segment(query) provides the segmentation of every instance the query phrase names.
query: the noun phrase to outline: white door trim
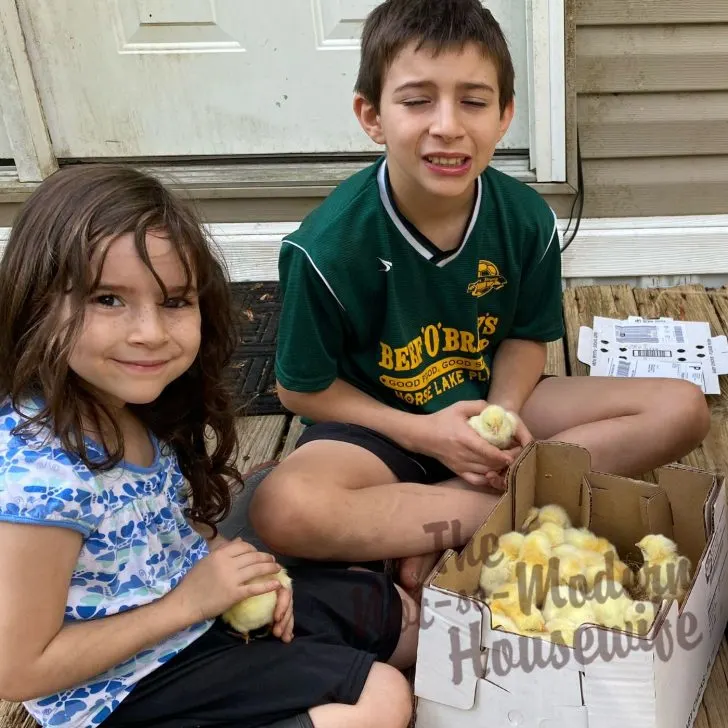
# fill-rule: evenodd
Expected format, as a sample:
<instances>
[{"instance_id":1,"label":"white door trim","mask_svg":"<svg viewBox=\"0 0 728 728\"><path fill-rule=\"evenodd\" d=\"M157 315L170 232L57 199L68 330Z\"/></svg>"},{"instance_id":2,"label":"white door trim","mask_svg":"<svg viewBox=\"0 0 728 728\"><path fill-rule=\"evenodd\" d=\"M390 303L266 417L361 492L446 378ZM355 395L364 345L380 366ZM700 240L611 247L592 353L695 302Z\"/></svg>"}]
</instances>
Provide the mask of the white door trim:
<instances>
[{"instance_id":1,"label":"white door trim","mask_svg":"<svg viewBox=\"0 0 728 728\"><path fill-rule=\"evenodd\" d=\"M528 0L526 27L527 32L529 108L530 140L529 147L530 165L535 174L537 182L566 182L566 62L565 5L564 0Z\"/></svg>"},{"instance_id":2,"label":"white door trim","mask_svg":"<svg viewBox=\"0 0 728 728\"><path fill-rule=\"evenodd\" d=\"M18 180L22 182L40 182L58 168L37 90L18 13L16 0L0 0L0 116L3 120L13 153Z\"/></svg>"},{"instance_id":3,"label":"white door trim","mask_svg":"<svg viewBox=\"0 0 728 728\"><path fill-rule=\"evenodd\" d=\"M563 254L562 271L564 279L586 279L673 276L728 276L728 215L711 216L583 219L577 237ZM232 281L265 281L278 280L277 262L281 239L299 226L297 222L245 223L213 224L207 228L226 262ZM3 249L10 228L0 228L0 253ZM567 221L559 220L559 227L562 235Z\"/></svg>"}]
</instances>

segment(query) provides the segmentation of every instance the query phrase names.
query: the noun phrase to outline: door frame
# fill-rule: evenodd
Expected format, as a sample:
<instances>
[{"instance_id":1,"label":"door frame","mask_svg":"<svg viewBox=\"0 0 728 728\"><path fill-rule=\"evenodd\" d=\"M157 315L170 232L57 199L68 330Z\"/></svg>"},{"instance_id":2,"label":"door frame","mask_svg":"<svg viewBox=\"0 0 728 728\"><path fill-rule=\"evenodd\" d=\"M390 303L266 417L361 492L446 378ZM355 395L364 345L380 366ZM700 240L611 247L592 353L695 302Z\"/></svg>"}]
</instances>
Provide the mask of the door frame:
<instances>
[{"instance_id":1,"label":"door frame","mask_svg":"<svg viewBox=\"0 0 728 728\"><path fill-rule=\"evenodd\" d=\"M528 89L530 100L530 141L528 158L506 153L495 155L493 166L532 186L544 196L573 196L576 191L576 106L574 50L575 25L572 0L527 0ZM346 159L331 155L305 160L281 157L238 159L222 165L219 160L166 159L118 160L142 166L174 180L174 186L183 189L193 198L207 199L256 198L279 198L274 220L292 219L292 208L287 210L283 200L294 198L314 199L328 194L347 174L372 162L373 155L355 155ZM39 183L59 168L37 91L15 0L0 0L0 94L3 117L15 158L15 169L0 169L0 202L22 202ZM244 212L244 219L251 219L252 208ZM268 212L263 219L272 219Z\"/></svg>"}]
</instances>

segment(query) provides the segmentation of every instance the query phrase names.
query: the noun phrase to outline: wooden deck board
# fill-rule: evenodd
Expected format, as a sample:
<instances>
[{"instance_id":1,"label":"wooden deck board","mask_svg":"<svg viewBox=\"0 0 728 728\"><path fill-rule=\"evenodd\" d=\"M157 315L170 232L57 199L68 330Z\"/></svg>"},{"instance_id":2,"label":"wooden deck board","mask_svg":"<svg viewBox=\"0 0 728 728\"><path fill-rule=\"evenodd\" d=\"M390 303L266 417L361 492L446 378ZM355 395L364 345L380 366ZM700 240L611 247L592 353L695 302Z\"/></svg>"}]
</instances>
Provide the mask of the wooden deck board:
<instances>
[{"instance_id":1,"label":"wooden deck board","mask_svg":"<svg viewBox=\"0 0 728 728\"><path fill-rule=\"evenodd\" d=\"M677 319L708 320L715 335L728 332L728 288L706 292L702 286L686 286L670 289L634 289L624 285L569 288L564 293L566 332L565 340L549 343L546 373L588 375L588 367L577 360L576 349L580 325L592 325L593 316L624 317L628 315L671 316ZM241 439L241 450L238 465L242 472L248 472L267 462L284 458L291 452L303 428L298 417L271 416L240 418L237 429ZM721 380L721 395L709 398L713 420L713 427L703 446L685 458L684 463L728 473L728 376ZM695 724L695 728L728 728L728 644L724 639L719 652ZM0 728L34 728L36 723L19 707L0 701Z\"/></svg>"},{"instance_id":2,"label":"wooden deck board","mask_svg":"<svg viewBox=\"0 0 728 728\"><path fill-rule=\"evenodd\" d=\"M274 415L270 416L258 416L239 418L237 422L237 428L241 446L238 461L238 467L241 473L248 472L267 462L274 460L278 452L287 424L287 417L283 415Z\"/></svg>"},{"instance_id":3,"label":"wooden deck board","mask_svg":"<svg viewBox=\"0 0 728 728\"><path fill-rule=\"evenodd\" d=\"M547 359L545 367L545 374L560 376L564 376L567 374L566 355L566 342L564 338L554 342L550 342L547 346Z\"/></svg>"},{"instance_id":4,"label":"wooden deck board","mask_svg":"<svg viewBox=\"0 0 728 728\"><path fill-rule=\"evenodd\" d=\"M714 304L715 297L711 297L702 285L686 285L668 289L636 289L634 293L640 314L646 317L667 316L680 320L708 321L713 335L727 334L728 329L724 310L722 319ZM728 378L720 377L721 394L707 396L711 407L712 420L711 431L702 446L682 459L682 463L728 473Z\"/></svg>"},{"instance_id":5,"label":"wooden deck board","mask_svg":"<svg viewBox=\"0 0 728 728\"><path fill-rule=\"evenodd\" d=\"M619 318L637 314L637 307L632 289L625 285L615 285L613 286L594 286L566 289L563 297L567 344L569 372L573 375L583 376L588 375L589 370L587 366L578 360L577 353L579 330L580 326L592 326L594 315Z\"/></svg>"},{"instance_id":6,"label":"wooden deck board","mask_svg":"<svg viewBox=\"0 0 728 728\"><path fill-rule=\"evenodd\" d=\"M717 655L712 674L705 691L703 701L696 718L695 728L724 728L728 723L728 680L727 676L728 660L728 643L724 640Z\"/></svg>"},{"instance_id":7,"label":"wooden deck board","mask_svg":"<svg viewBox=\"0 0 728 728\"><path fill-rule=\"evenodd\" d=\"M283 447L279 456L279 460L282 460L292 452L298 439L302 433L305 427L301 422L300 417L293 417L286 435Z\"/></svg>"}]
</instances>

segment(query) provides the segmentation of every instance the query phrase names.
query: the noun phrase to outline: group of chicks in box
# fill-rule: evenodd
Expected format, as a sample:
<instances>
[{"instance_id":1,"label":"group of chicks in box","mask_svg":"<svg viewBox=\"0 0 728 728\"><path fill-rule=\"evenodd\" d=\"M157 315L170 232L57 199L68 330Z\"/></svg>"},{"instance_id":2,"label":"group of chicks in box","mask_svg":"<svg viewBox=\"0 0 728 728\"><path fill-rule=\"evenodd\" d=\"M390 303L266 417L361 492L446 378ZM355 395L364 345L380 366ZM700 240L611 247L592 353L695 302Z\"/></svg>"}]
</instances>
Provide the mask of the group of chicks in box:
<instances>
[{"instance_id":1,"label":"group of chicks in box","mask_svg":"<svg viewBox=\"0 0 728 728\"><path fill-rule=\"evenodd\" d=\"M642 567L635 572L621 560L614 545L585 528L574 528L565 509L555 504L531 509L520 530L500 535L494 552L488 555L482 566L479 584L481 592L492 613L492 627L519 634L547 638L573 646L574 634L581 625L589 624L641 634L648 634L663 599L683 600L690 582L691 563L687 557L679 554L675 543L664 535L650 533L637 543L643 557ZM271 625L277 598L276 591L244 599L221 615L224 621L248 640L251 632ZM469 419L469 425L493 445L502 449L510 445L516 424L515 417L496 405L489 405L478 415ZM292 589L292 582L284 568L272 577L281 581L283 588ZM252 581L266 580L271 577L260 577Z\"/></svg>"},{"instance_id":2,"label":"group of chicks in box","mask_svg":"<svg viewBox=\"0 0 728 728\"><path fill-rule=\"evenodd\" d=\"M690 581L691 563L687 557L679 554L675 542L660 534L648 534L636 544L642 553L643 565L635 571L621 560L613 544L585 528L574 528L567 513L561 506L551 504L538 508L531 508L521 530L505 533L497 539L497 547L483 562L479 583L481 594L492 613L492 627L523 635L547 638L573 647L575 631L582 625L591 624L641 635L648 634L663 599L684 600Z\"/></svg>"},{"instance_id":3,"label":"group of chicks in box","mask_svg":"<svg viewBox=\"0 0 728 728\"><path fill-rule=\"evenodd\" d=\"M575 528L563 507L553 504L531 509L520 530L499 536L495 552L488 555L483 564L479 582L481 594L490 608L493 627L522 635L545 638L573 646L575 632L581 625L592 624L642 635L649 632L663 599L683 600L690 582L691 563L687 557L679 554L675 542L661 534L649 534L635 544L642 552L643 564L635 571L622 561L614 545L585 528ZM502 449L510 443L517 423L513 415L497 405L489 405L478 415L469 419L470 426L489 442Z\"/></svg>"}]
</instances>

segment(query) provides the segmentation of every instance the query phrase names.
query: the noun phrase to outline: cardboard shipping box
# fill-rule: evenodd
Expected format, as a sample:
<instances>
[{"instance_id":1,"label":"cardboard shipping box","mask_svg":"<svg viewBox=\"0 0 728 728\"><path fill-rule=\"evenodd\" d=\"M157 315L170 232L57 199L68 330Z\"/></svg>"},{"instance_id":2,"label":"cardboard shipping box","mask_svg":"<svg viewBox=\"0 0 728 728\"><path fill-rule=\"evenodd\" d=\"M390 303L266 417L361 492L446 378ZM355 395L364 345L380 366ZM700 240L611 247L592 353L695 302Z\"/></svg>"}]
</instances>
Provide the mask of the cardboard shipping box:
<instances>
[{"instance_id":1,"label":"cardboard shipping box","mask_svg":"<svg viewBox=\"0 0 728 728\"><path fill-rule=\"evenodd\" d=\"M527 447L509 471L508 488L494 512L461 552L447 551L427 581L423 593L415 683L417 728L688 728L693 724L728 618L728 540L725 485L722 478L707 472L677 465L660 469L658 485L591 471L588 451L573 445L537 441ZM477 596L481 562L493 547L494 537L521 527L530 507L553 503L564 506L574 526L583 526L612 541L623 561L642 562L636 542L649 533L660 533L673 539L692 563L692 578L688 594L679 610L676 600L665 600L649 632L642 636L586 624L579 629L572 648L546 639L513 634L492 627L489 607Z\"/></svg>"}]
</instances>

